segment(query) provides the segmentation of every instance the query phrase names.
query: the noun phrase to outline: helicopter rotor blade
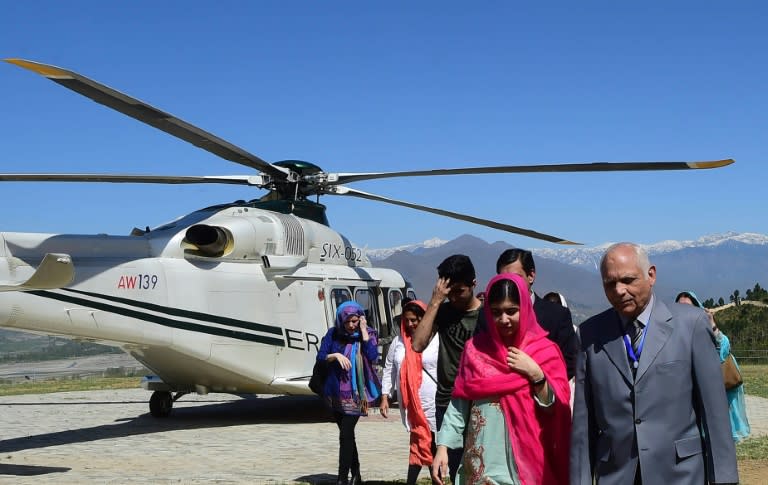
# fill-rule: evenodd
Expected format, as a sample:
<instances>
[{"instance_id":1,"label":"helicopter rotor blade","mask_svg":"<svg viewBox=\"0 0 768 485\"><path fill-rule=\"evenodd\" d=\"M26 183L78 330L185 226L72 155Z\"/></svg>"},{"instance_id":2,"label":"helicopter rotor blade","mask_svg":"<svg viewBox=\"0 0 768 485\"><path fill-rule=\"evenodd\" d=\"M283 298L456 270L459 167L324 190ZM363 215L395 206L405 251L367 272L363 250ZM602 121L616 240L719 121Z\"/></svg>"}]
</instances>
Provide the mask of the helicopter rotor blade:
<instances>
[{"instance_id":1,"label":"helicopter rotor blade","mask_svg":"<svg viewBox=\"0 0 768 485\"><path fill-rule=\"evenodd\" d=\"M178 176L144 175L93 174L0 174L0 181L13 182L98 182L123 183L170 184L202 184L206 183L221 184L246 185L264 187L268 182L268 178L260 175L244 176Z\"/></svg>"},{"instance_id":2,"label":"helicopter rotor blade","mask_svg":"<svg viewBox=\"0 0 768 485\"><path fill-rule=\"evenodd\" d=\"M511 173L564 172L598 172L621 171L648 171L671 170L708 169L723 167L734 163L734 159L723 159L725 160L689 162L601 162L506 166L479 167L392 172L348 173L328 174L328 181L338 183L345 183L366 180L401 177L482 174Z\"/></svg>"},{"instance_id":3,"label":"helicopter rotor blade","mask_svg":"<svg viewBox=\"0 0 768 485\"><path fill-rule=\"evenodd\" d=\"M580 245L580 243L570 241L562 238L515 226L505 224L468 215L422 205L380 196L373 194L342 186L329 187L328 195L338 195L355 197L402 206L452 218L512 233L559 244L568 245Z\"/></svg>"},{"instance_id":4,"label":"helicopter rotor blade","mask_svg":"<svg viewBox=\"0 0 768 485\"><path fill-rule=\"evenodd\" d=\"M72 71L46 64L8 57L5 61L41 75L67 88L126 115L194 145L227 160L258 170L279 179L286 179L290 174L289 170L269 163L250 153L212 134L141 101Z\"/></svg>"}]
</instances>

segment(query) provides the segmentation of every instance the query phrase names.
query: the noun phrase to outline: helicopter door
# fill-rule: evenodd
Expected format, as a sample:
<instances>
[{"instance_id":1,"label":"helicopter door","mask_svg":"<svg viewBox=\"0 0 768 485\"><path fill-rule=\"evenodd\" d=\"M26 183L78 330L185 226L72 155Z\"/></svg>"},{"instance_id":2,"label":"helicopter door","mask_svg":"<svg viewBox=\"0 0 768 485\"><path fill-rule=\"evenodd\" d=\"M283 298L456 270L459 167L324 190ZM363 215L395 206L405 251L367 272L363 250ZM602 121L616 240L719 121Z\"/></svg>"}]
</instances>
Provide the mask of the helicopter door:
<instances>
[{"instance_id":1,"label":"helicopter door","mask_svg":"<svg viewBox=\"0 0 768 485\"><path fill-rule=\"evenodd\" d=\"M381 367L383 357L382 353L384 349L381 339L382 331L386 331L386 322L382 325L375 292L374 288L355 288L355 300L363 307L369 327L377 331L378 339L378 358L377 367Z\"/></svg>"},{"instance_id":2,"label":"helicopter door","mask_svg":"<svg viewBox=\"0 0 768 485\"><path fill-rule=\"evenodd\" d=\"M361 288L354 288L354 300L361 305L365 313L367 323L369 327L375 330L377 334L381 335L382 328L375 290L367 287ZM353 299L353 295L349 287L335 287L330 290L330 306L329 310L333 316L329 321L335 323L335 317L338 306L345 302ZM381 344L379 344L379 353L381 357Z\"/></svg>"}]
</instances>

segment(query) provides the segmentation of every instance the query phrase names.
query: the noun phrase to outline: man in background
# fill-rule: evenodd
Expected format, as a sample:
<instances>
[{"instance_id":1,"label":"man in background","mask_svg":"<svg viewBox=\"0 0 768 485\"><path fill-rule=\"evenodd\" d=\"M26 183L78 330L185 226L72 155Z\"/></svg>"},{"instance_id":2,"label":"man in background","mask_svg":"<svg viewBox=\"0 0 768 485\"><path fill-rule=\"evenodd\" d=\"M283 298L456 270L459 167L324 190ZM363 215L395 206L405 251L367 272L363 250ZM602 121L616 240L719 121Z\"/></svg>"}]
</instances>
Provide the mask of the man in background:
<instances>
[{"instance_id":1,"label":"man in background","mask_svg":"<svg viewBox=\"0 0 768 485\"><path fill-rule=\"evenodd\" d=\"M532 286L536 277L535 263L531 251L517 248L512 248L504 251L498 258L496 268L497 274L506 273L518 274L527 281L535 315L540 326L549 333L548 337L559 346L565 360L568 378L573 379L575 372L576 357L579 349L579 342L573 326L570 310L562 305L556 304L541 298L533 290Z\"/></svg>"}]
</instances>

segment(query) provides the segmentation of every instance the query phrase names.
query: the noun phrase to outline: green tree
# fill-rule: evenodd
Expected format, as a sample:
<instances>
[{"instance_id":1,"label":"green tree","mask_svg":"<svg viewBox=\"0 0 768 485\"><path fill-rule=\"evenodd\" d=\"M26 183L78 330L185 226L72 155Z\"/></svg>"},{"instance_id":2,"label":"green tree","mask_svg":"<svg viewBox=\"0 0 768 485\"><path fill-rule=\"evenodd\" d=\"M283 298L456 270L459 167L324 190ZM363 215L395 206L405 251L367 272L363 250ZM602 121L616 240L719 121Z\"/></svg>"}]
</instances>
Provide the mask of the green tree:
<instances>
[{"instance_id":1,"label":"green tree","mask_svg":"<svg viewBox=\"0 0 768 485\"><path fill-rule=\"evenodd\" d=\"M718 306L723 306L725 303L724 299L721 296L718 301Z\"/></svg>"},{"instance_id":2,"label":"green tree","mask_svg":"<svg viewBox=\"0 0 768 485\"><path fill-rule=\"evenodd\" d=\"M756 301L762 301L768 299L768 292L758 284L757 282L752 290L752 299Z\"/></svg>"}]
</instances>

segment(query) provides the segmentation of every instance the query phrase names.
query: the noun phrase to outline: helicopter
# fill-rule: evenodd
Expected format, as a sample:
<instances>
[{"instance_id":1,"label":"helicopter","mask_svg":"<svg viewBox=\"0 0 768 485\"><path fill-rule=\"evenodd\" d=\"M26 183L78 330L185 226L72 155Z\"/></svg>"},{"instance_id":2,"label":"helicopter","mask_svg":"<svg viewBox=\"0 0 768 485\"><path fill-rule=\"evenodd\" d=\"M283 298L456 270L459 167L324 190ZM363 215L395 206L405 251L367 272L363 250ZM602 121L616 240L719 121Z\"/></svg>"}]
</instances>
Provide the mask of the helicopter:
<instances>
[{"instance_id":1,"label":"helicopter","mask_svg":"<svg viewBox=\"0 0 768 485\"><path fill-rule=\"evenodd\" d=\"M0 182L77 182L167 184L230 184L250 186L268 193L249 201L240 200L199 209L155 228L135 229L126 236L0 232L0 327L119 346L154 374L143 379L141 386L152 393L148 403L151 416L168 417L176 400L189 393L274 394L311 395L308 384L321 338L334 323L336 309L342 302L354 299L364 307L368 323L377 331L383 345L399 331L398 317L405 299L415 298L415 293L402 274L390 269L373 267L364 250L330 227L320 196L354 197L405 207L558 244L578 244L563 238L474 216L364 192L344 184L386 178L538 172L583 172L710 169L730 165L733 159L693 162L614 162L497 166L366 173L328 173L309 161L287 160L272 163L181 119L68 69L12 57L4 61L28 70L95 101L222 158L256 171L245 175L202 176L46 173L0 173Z\"/></svg>"}]
</instances>

